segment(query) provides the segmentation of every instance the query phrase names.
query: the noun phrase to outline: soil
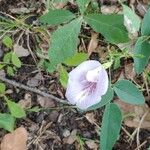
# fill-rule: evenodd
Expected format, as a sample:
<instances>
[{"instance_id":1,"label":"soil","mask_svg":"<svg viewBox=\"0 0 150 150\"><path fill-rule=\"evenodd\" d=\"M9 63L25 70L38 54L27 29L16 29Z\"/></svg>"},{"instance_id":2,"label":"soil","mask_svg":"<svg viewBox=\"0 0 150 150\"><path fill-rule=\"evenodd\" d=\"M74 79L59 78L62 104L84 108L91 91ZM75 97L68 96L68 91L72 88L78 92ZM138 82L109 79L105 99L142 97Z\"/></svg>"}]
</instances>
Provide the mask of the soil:
<instances>
[{"instance_id":1,"label":"soil","mask_svg":"<svg viewBox=\"0 0 150 150\"><path fill-rule=\"evenodd\" d=\"M16 124L16 128L22 126L26 128L29 134L28 143L28 150L76 150L80 149L91 150L87 144L84 144L82 149L81 143L77 140L71 143L67 142L66 138L71 135L72 132L76 132L76 134L81 140L85 142L89 140L94 140L97 146L99 143L99 136L97 131L99 130L98 126L101 126L102 116L104 108L99 109L94 111L85 112L81 112L77 110L72 107L55 102L51 100L51 107L44 109L38 112L28 112L26 119L19 119ZM27 15L31 14L34 16L39 16L45 9L45 5L44 1L40 0L0 0L0 11L11 15L17 17L21 14L12 13L12 9L17 8L21 8L25 7L30 10ZM42 78L39 81L36 87L37 88L47 92L47 91L60 98L64 99L64 95L65 91L61 86L59 82L57 73L48 73L41 69L40 72L42 74ZM33 60L32 55L25 58L21 58L22 63L27 65L23 65L17 72L14 77L7 77L21 83L25 84L37 74L39 70L37 69L36 65ZM38 95L29 91L21 90L23 89L16 88L11 85L7 84L7 88L12 90L12 93L8 95L16 102L18 102L23 99L25 100L25 96L29 95L31 99L31 104L30 108L38 107L42 108L42 107L38 100ZM137 148L137 144L136 137L133 138L133 140L129 140L129 137L125 131L121 129L120 137L114 146L112 150L133 150ZM150 145L150 129L140 129L140 141L141 145L144 142L143 146L141 146L140 150L147 150ZM112 70L112 81L115 82L120 76L120 75L124 69L124 66L133 61L130 59L128 60L123 60L120 68L116 70ZM119 5L115 0L102 0L98 2L104 5ZM92 113L95 119L96 125L87 120L85 116L88 113ZM135 128L126 127L124 124L122 125L130 135L134 132ZM69 2L67 8L73 12L77 12L77 6L72 6ZM1 112L7 112L6 108L2 101L0 101L0 108ZM99 59L99 54L95 52L91 54L90 59ZM32 51L36 47L33 39L30 43ZM36 19L36 17L32 17L25 21L30 24L32 21ZM4 130L0 130L0 136L1 138L7 133ZM147 7L148 1L144 0L140 2ZM137 2L134 3L135 7L138 14L142 15L137 9ZM108 44L100 43L104 48ZM130 1L126 1L126 4L130 4ZM136 79L140 82L141 80ZM33 37L34 40L34 34Z\"/></svg>"}]
</instances>

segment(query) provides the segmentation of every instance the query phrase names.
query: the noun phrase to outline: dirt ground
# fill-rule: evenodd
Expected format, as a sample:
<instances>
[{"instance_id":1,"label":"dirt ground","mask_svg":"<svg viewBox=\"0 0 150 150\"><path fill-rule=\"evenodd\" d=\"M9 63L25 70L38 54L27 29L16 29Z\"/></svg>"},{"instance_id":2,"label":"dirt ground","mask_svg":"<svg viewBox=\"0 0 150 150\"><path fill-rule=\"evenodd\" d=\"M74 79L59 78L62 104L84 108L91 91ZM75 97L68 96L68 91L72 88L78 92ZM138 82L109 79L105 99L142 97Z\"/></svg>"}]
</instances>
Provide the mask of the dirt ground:
<instances>
[{"instance_id":1,"label":"dirt ground","mask_svg":"<svg viewBox=\"0 0 150 150\"><path fill-rule=\"evenodd\" d=\"M38 107L43 109L38 112L28 112L26 119L21 119L17 120L16 128L22 126L26 128L29 134L28 139L28 150L89 150L93 149L94 150L98 149L99 141L99 136L98 132L101 125L103 110L103 108L93 111L86 112L81 112L74 108L70 106L59 103L47 98L41 96L29 91L14 87L8 83L6 87L12 91L9 95L15 102L24 103L21 105L28 105L29 109L30 108ZM37 69L36 65L33 60L33 58L30 54L30 56L20 59L24 65L17 72L14 77L8 77L8 78L27 85L31 85L35 88L37 88L46 92L48 91L54 95L63 99L65 98L64 96L65 90L61 86L59 82L57 73L48 73L41 69L42 70ZM32 23L36 18L42 14L45 9L45 0L0 0L0 15L1 12L9 14L12 16L17 17L23 13L23 15L29 15L36 16L26 19L26 23ZM132 135L136 128L127 126L123 123L121 132L120 137L114 146L113 150L138 150L137 145L137 137ZM139 139L141 145L139 149L142 150L147 150L150 145L150 129L144 129L140 128ZM126 60L122 59L120 68L116 70L111 70L112 81L114 82L120 78L125 71L125 66L130 64L134 61L130 59ZM143 17L144 13L144 9L148 9L148 0L140 0L137 2L136 0L132 0L125 3L129 5L132 3L135 8L138 15ZM118 6L118 2L115 0L98 0L99 4L102 4L106 6ZM34 51L36 44L34 37L31 36L30 42L31 48ZM98 53L94 53L89 57L92 59L101 59ZM5 105L0 101L0 108L1 112L7 112ZM76 6L72 6L68 3L68 8L73 11L77 11ZM0 130L0 139L7 133L3 130ZM137 77L136 80L139 84L143 84L142 83L141 77ZM0 48L5 52L8 50L0 43ZM100 43L101 46L105 48L108 44ZM35 81L35 76L39 75L37 81ZM25 49L27 47L25 43L24 45ZM118 98L114 97L114 101ZM86 44L90 41L85 41ZM150 99L146 101L149 103ZM145 98L147 95L145 92ZM2 60L1 56L0 60Z\"/></svg>"}]
</instances>

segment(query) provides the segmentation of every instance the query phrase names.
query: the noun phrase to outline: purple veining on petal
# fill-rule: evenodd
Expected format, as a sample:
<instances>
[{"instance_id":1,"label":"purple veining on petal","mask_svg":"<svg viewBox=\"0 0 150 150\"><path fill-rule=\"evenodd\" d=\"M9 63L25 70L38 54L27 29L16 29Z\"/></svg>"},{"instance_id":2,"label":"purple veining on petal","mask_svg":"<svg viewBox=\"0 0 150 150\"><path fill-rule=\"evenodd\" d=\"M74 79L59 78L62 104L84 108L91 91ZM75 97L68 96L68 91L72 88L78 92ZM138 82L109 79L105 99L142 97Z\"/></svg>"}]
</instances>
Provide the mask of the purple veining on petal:
<instances>
[{"instance_id":1,"label":"purple veining on petal","mask_svg":"<svg viewBox=\"0 0 150 150\"><path fill-rule=\"evenodd\" d=\"M108 76L106 71L98 61L89 60L82 63L74 69L69 73L69 78L67 87L66 92L66 96L68 100L69 100L71 104L75 104L81 109L86 109L91 106L97 103L101 100L101 96L105 94L108 88Z\"/></svg>"}]
</instances>

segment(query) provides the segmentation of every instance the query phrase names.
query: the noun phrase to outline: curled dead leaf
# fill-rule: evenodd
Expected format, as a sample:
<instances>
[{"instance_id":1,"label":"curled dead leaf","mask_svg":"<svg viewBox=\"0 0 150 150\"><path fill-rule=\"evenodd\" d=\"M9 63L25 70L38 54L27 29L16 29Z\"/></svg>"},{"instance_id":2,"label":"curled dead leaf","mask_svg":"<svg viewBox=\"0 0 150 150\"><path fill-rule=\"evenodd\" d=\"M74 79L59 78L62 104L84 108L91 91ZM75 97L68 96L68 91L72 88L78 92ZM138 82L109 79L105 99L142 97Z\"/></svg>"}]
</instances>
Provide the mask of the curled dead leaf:
<instances>
[{"instance_id":1,"label":"curled dead leaf","mask_svg":"<svg viewBox=\"0 0 150 150\"><path fill-rule=\"evenodd\" d=\"M98 36L98 33L94 33L94 31L91 35L91 39L88 45L88 55L90 56L92 52L94 52L98 45L98 38L97 40Z\"/></svg>"}]
</instances>

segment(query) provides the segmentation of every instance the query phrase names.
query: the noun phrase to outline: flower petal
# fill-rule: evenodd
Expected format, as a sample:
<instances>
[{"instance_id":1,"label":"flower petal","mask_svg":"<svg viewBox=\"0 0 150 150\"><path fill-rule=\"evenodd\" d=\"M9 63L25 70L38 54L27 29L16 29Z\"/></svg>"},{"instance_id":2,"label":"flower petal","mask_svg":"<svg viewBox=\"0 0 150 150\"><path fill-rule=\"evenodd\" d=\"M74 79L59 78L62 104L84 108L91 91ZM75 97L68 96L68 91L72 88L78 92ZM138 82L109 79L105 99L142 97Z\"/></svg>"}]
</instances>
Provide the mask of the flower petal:
<instances>
[{"instance_id":1,"label":"flower petal","mask_svg":"<svg viewBox=\"0 0 150 150\"><path fill-rule=\"evenodd\" d=\"M70 72L69 75L70 80L71 80L74 81L72 80L81 81L86 75L87 71L92 70L100 66L101 64L97 61L93 60L89 60L87 61L86 61L82 63Z\"/></svg>"},{"instance_id":2,"label":"flower petal","mask_svg":"<svg viewBox=\"0 0 150 150\"><path fill-rule=\"evenodd\" d=\"M99 93L96 93L92 94L89 96L84 97L84 99L80 100L76 103L77 107L83 110L84 110L92 106L93 105L94 105L100 102L101 100L101 95L100 97Z\"/></svg>"},{"instance_id":3,"label":"flower petal","mask_svg":"<svg viewBox=\"0 0 150 150\"><path fill-rule=\"evenodd\" d=\"M67 87L65 96L67 97L68 101L72 104L76 104L76 102L77 98L76 100L77 94L79 94L82 90L82 85L77 82L72 81L69 79Z\"/></svg>"},{"instance_id":4,"label":"flower petal","mask_svg":"<svg viewBox=\"0 0 150 150\"><path fill-rule=\"evenodd\" d=\"M86 77L86 79L90 82L97 82L99 78L99 75L102 69L103 69L102 66L100 66L87 72Z\"/></svg>"},{"instance_id":5,"label":"flower petal","mask_svg":"<svg viewBox=\"0 0 150 150\"><path fill-rule=\"evenodd\" d=\"M105 94L106 94L109 84L108 75L105 69L104 68L100 71L99 78L99 79L97 83L96 91L99 91L99 93L101 96Z\"/></svg>"}]
</instances>

